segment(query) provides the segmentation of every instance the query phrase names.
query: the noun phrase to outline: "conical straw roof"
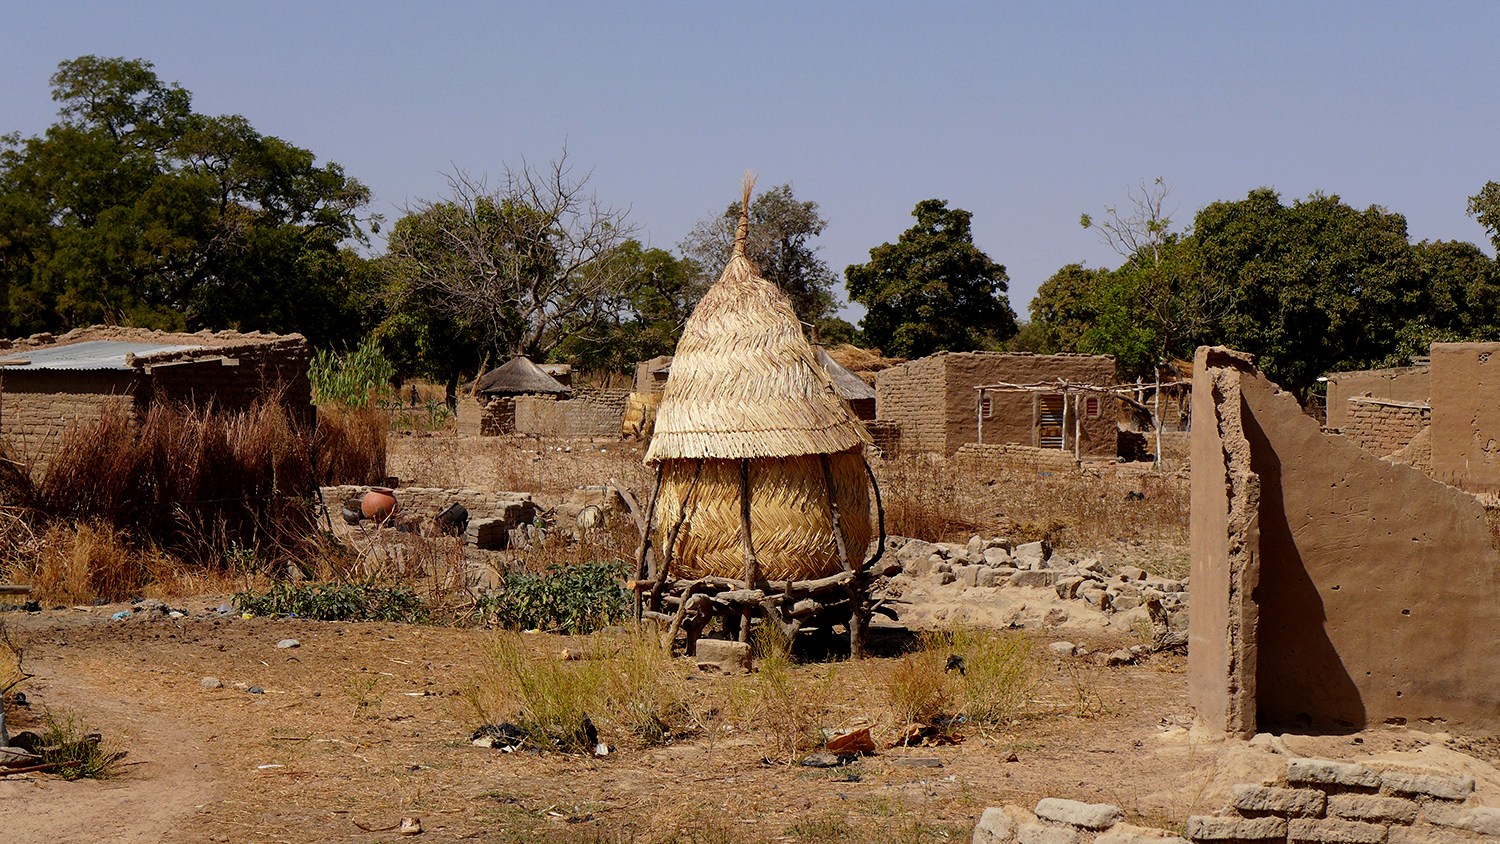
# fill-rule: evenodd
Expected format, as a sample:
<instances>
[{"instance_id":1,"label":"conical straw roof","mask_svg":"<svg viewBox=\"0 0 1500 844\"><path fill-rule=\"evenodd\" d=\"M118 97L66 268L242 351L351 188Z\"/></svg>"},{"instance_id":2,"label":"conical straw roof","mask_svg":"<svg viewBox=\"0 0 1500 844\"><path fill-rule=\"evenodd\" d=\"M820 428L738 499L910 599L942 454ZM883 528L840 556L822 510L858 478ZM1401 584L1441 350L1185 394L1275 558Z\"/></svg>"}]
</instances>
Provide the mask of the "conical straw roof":
<instances>
[{"instance_id":1,"label":"conical straw roof","mask_svg":"<svg viewBox=\"0 0 1500 844\"><path fill-rule=\"evenodd\" d=\"M474 392L482 394L523 394L546 393L561 394L569 392L569 389L524 356L519 356L479 378L474 385Z\"/></svg>"},{"instance_id":2,"label":"conical straw roof","mask_svg":"<svg viewBox=\"0 0 1500 844\"><path fill-rule=\"evenodd\" d=\"M689 319L677 347L656 419L655 433L645 459L649 465L665 459L694 458L745 459L842 452L868 442L867 434L839 397L824 367L818 362L785 295L762 277L744 254L748 230L748 202L754 179L747 176L744 187L744 206L731 258L719 280L709 289Z\"/></svg>"}]
</instances>

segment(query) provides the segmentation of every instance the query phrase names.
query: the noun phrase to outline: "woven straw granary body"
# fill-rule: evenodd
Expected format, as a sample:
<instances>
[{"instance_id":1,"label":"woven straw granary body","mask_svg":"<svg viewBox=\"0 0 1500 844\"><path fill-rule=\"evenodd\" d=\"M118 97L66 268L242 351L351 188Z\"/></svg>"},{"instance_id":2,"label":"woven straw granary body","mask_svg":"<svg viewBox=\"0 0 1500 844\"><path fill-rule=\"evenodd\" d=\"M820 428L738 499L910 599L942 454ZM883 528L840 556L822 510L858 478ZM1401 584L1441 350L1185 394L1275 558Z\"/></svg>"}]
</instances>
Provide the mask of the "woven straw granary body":
<instances>
[{"instance_id":1,"label":"woven straw granary body","mask_svg":"<svg viewBox=\"0 0 1500 844\"><path fill-rule=\"evenodd\" d=\"M846 554L855 566L863 562L872 533L869 492L863 449L869 438L816 359L784 294L758 274L743 253L744 219L735 251L720 279L706 294L686 324L656 416L656 429L645 461L662 469L662 484L652 513L657 560L669 557L673 577L745 577L743 491L748 493L751 542L760 577L775 580L815 578L838 572L843 567L833 530L828 491L831 477ZM667 547L674 530L679 531L674 547Z\"/></svg>"}]
</instances>

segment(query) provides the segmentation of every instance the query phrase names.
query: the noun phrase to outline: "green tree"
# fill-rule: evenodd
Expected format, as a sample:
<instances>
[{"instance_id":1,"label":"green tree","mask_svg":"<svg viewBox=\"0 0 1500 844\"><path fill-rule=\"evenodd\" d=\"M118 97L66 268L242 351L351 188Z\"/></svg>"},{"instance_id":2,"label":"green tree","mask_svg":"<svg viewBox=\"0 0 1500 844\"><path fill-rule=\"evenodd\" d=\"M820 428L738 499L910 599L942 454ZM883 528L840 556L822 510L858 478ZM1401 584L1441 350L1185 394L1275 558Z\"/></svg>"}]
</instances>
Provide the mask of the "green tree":
<instances>
[{"instance_id":1,"label":"green tree","mask_svg":"<svg viewBox=\"0 0 1500 844\"><path fill-rule=\"evenodd\" d=\"M1423 311L1425 278L1407 239L1405 218L1375 205L1361 212L1332 196L1315 193L1288 206L1269 188L1254 190L1242 201L1212 203L1196 216L1194 233L1205 277L1231 291L1231 301L1219 337L1221 342L1257 355L1260 368L1281 385L1304 399L1318 377L1327 371L1364 368L1382 363L1396 346L1398 329Z\"/></svg>"},{"instance_id":2,"label":"green tree","mask_svg":"<svg viewBox=\"0 0 1500 844\"><path fill-rule=\"evenodd\" d=\"M375 279L362 258L343 245L365 241L359 213L369 202L369 191L335 164L317 165L313 153L255 131L243 116L206 116L192 111L190 94L178 85L161 82L147 61L87 56L61 63L51 82L61 119L39 137L4 136L0 141L0 319L10 331L64 330L101 321L164 328L233 328L302 332L317 344L359 336L376 316Z\"/></svg>"},{"instance_id":3,"label":"green tree","mask_svg":"<svg viewBox=\"0 0 1500 844\"><path fill-rule=\"evenodd\" d=\"M810 242L826 229L827 221L819 214L816 202L796 200L792 184L785 184L762 193L754 199L749 208L750 230L746 253L765 279L775 284L787 295L799 319L810 324L830 316L839 305L833 289L837 277ZM678 247L681 254L697 263L703 270L709 282L718 278L729 259L742 209L740 201L733 201L722 215L701 220Z\"/></svg>"},{"instance_id":4,"label":"green tree","mask_svg":"<svg viewBox=\"0 0 1500 844\"><path fill-rule=\"evenodd\" d=\"M632 373L636 362L672 352L693 309L706 289L703 272L692 259L680 258L665 250L645 248L633 238L621 244L610 259L622 265L617 271L618 277L631 280L616 295L599 300L600 314L588 327L571 332L552 352L553 359L571 362L588 369Z\"/></svg>"},{"instance_id":5,"label":"green tree","mask_svg":"<svg viewBox=\"0 0 1500 844\"><path fill-rule=\"evenodd\" d=\"M1500 253L1500 184L1489 180L1476 195L1469 197L1468 214L1473 217L1485 227L1496 250Z\"/></svg>"},{"instance_id":6,"label":"green tree","mask_svg":"<svg viewBox=\"0 0 1500 844\"><path fill-rule=\"evenodd\" d=\"M886 243L871 250L869 263L848 266L844 275L851 297L868 308L861 324L864 340L890 354L916 358L940 350L971 350L1005 341L1017 332L1015 316L1006 296L1008 279L1005 269L973 244L968 211L947 208L947 201L930 199L918 203L912 214L918 221L893 244Z\"/></svg>"}]
</instances>

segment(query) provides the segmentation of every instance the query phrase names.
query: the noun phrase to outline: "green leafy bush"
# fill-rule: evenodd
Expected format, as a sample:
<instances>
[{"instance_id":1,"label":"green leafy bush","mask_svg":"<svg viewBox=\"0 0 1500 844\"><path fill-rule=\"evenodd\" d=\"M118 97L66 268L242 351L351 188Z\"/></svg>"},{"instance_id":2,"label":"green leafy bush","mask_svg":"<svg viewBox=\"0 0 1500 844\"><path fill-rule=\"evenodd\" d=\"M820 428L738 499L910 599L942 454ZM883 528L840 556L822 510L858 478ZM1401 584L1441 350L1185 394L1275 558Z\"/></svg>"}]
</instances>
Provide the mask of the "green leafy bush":
<instances>
[{"instance_id":1,"label":"green leafy bush","mask_svg":"<svg viewBox=\"0 0 1500 844\"><path fill-rule=\"evenodd\" d=\"M373 339L366 338L356 349L343 354L327 351L317 351L308 372L315 401L318 405L335 404L348 408L359 408L392 403L391 383L396 373L393 365L386 359Z\"/></svg>"},{"instance_id":2,"label":"green leafy bush","mask_svg":"<svg viewBox=\"0 0 1500 844\"><path fill-rule=\"evenodd\" d=\"M234 596L234 605L239 611L262 615L292 615L321 621L377 621L419 623L428 620L429 611L422 599L406 586L382 587L372 583L354 584L320 584L276 582L267 593L240 592Z\"/></svg>"},{"instance_id":3,"label":"green leafy bush","mask_svg":"<svg viewBox=\"0 0 1500 844\"><path fill-rule=\"evenodd\" d=\"M630 600L620 581L624 571L624 563L602 561L576 565L553 565L546 572L536 574L516 573L507 574L499 589L481 600L481 609L492 623L510 629L541 629L570 634L588 633L625 619Z\"/></svg>"}]
</instances>

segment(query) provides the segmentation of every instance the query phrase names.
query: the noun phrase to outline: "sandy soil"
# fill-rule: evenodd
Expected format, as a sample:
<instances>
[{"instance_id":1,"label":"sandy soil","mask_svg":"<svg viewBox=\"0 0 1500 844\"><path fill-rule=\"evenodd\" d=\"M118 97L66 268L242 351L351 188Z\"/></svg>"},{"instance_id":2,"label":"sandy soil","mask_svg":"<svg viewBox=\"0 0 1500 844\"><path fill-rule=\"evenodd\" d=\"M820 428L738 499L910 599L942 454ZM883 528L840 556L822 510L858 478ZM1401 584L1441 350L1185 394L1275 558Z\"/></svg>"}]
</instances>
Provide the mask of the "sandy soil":
<instances>
[{"instance_id":1,"label":"sandy soil","mask_svg":"<svg viewBox=\"0 0 1500 844\"><path fill-rule=\"evenodd\" d=\"M1500 804L1500 771L1450 748L1494 749L1487 741L1390 728L1341 737L1285 737L1279 746L1199 741L1189 733L1183 660L1160 656L1140 665L1102 669L1086 661L1039 658L1041 678L1029 716L992 735L971 734L957 746L884 750L850 768L825 771L767 762L767 737L737 730L647 749L623 742L607 758L501 753L465 741L473 722L460 693L478 678L491 632L432 627L203 616L173 621L110 621L110 607L7 615L8 626L28 642L30 718L47 709L76 713L130 755L118 778L100 784L29 775L0 782L0 826L9 841L395 841L396 832L369 832L410 816L422 818L424 841L653 840L684 830L684 840L825 840L846 832L856 840L885 840L893 829L923 840L963 839L986 805L1058 796L1117 803L1140 822L1173 827L1192 812L1216 809L1231 783L1257 780L1274 770L1290 751L1345 759L1390 752L1442 752L1474 763L1493 804ZM875 687L896 660L885 656L860 663L811 664L796 669L799 680L827 687L830 727L865 721ZM540 633L527 639L541 653L557 653L567 642ZM190 598L185 608L200 613L224 598ZM12 729L25 729L29 710L13 710ZM720 675L700 675L705 687L734 681ZM220 689L201 689L205 675L222 679ZM301 640L298 649L276 649L284 637ZM1105 636L1091 646L1120 644Z\"/></svg>"}]
</instances>

